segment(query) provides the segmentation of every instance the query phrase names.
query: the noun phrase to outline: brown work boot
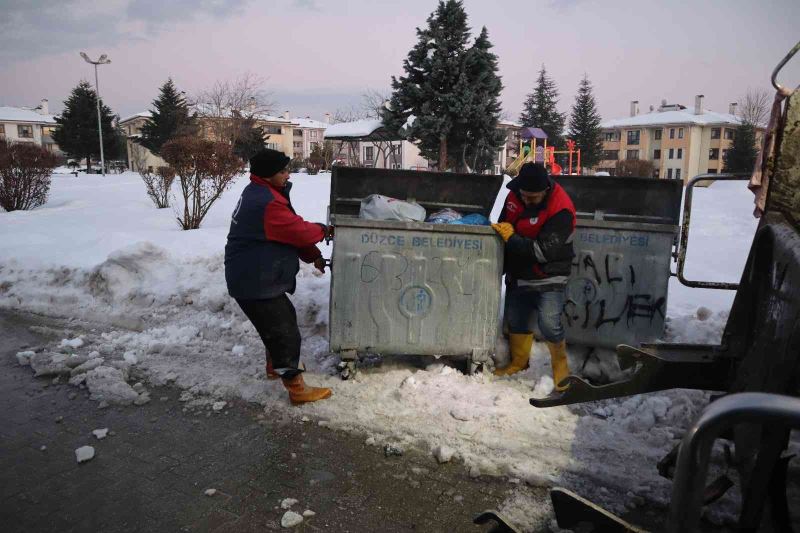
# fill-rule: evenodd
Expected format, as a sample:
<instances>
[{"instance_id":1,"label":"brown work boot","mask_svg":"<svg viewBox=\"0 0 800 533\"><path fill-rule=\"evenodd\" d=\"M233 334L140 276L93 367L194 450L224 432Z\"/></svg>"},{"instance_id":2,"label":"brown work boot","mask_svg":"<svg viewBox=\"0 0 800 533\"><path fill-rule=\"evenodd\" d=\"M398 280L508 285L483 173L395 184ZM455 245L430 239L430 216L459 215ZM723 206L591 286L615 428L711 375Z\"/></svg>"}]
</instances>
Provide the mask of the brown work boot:
<instances>
[{"instance_id":1,"label":"brown work boot","mask_svg":"<svg viewBox=\"0 0 800 533\"><path fill-rule=\"evenodd\" d=\"M274 380L279 378L280 377L275 371L273 367L272 363L270 359L267 359L266 366L266 375L268 380Z\"/></svg>"},{"instance_id":2,"label":"brown work boot","mask_svg":"<svg viewBox=\"0 0 800 533\"><path fill-rule=\"evenodd\" d=\"M283 385L289 393L290 402L294 405L299 405L329 398L332 394L331 388L323 388L313 387L305 385L302 374L298 374L291 378L282 378Z\"/></svg>"}]
</instances>

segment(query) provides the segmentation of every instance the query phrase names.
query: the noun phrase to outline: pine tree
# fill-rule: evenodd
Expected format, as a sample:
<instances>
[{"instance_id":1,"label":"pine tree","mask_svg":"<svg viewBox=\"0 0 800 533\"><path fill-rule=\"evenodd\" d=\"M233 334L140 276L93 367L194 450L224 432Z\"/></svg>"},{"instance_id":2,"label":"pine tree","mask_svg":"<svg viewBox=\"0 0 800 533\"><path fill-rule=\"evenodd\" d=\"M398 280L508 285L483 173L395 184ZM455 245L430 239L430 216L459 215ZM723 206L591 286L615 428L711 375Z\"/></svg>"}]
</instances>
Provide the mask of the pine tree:
<instances>
[{"instance_id":1,"label":"pine tree","mask_svg":"<svg viewBox=\"0 0 800 533\"><path fill-rule=\"evenodd\" d=\"M745 122L736 128L734 139L731 147L724 156L724 172L735 173L748 173L753 171L758 152L756 146L755 129L753 125Z\"/></svg>"},{"instance_id":2,"label":"pine tree","mask_svg":"<svg viewBox=\"0 0 800 533\"><path fill-rule=\"evenodd\" d=\"M448 159L452 160L453 154L460 154L463 160L463 151L460 146L450 146L455 136L457 126L463 119L463 106L464 66L469 33L466 13L460 0L440 0L436 11L429 16L426 29L417 28L418 42L409 52L403 66L406 75L398 78L392 77L393 92L388 110L384 112L382 120L389 131L402 131L405 127L408 140L418 143L422 156L430 160L439 160L439 169L444 170L449 166Z\"/></svg>"},{"instance_id":3,"label":"pine tree","mask_svg":"<svg viewBox=\"0 0 800 533\"><path fill-rule=\"evenodd\" d=\"M569 126L569 134L571 139L575 141L577 148L581 150L581 166L586 167L594 167L601 159L603 145L602 140L602 131L600 127L601 120L588 76L584 75L580 83L571 114Z\"/></svg>"},{"instance_id":4,"label":"pine tree","mask_svg":"<svg viewBox=\"0 0 800 533\"><path fill-rule=\"evenodd\" d=\"M456 127L454 149L460 149L461 156L456 159L458 169L463 170L471 169L476 173L492 168L498 150L505 141L505 135L497 128L501 110L501 105L499 99L503 86L500 78L497 74L497 56L491 52L492 45L488 38L488 30L484 27L472 47L466 52L464 72L456 89L463 98L461 118Z\"/></svg>"},{"instance_id":5,"label":"pine tree","mask_svg":"<svg viewBox=\"0 0 800 533\"><path fill-rule=\"evenodd\" d=\"M169 77L166 82L161 86L159 95L153 102L154 109L151 110L151 117L146 121L141 130L141 138L138 142L155 154L159 154L164 143L173 138L184 135L192 135L195 131L195 122L194 117L190 116L188 106L182 94L177 89Z\"/></svg>"},{"instance_id":6,"label":"pine tree","mask_svg":"<svg viewBox=\"0 0 800 533\"><path fill-rule=\"evenodd\" d=\"M82 81L72 91L69 97L64 103L64 110L61 115L55 119L57 124L52 136L60 149L70 157L76 159L86 159L87 169L90 168L91 158L100 156L97 113L97 100L95 91L88 82ZM105 154L111 154L116 151L119 140L112 123L114 116L109 108L101 102L101 119L103 135L103 146Z\"/></svg>"},{"instance_id":7,"label":"pine tree","mask_svg":"<svg viewBox=\"0 0 800 533\"><path fill-rule=\"evenodd\" d=\"M523 126L541 128L548 136L548 144L552 146L563 147L563 133L566 116L558 111L557 106L559 93L554 81L547 76L546 69L543 64L534 91L527 96L520 119Z\"/></svg>"},{"instance_id":8,"label":"pine tree","mask_svg":"<svg viewBox=\"0 0 800 533\"><path fill-rule=\"evenodd\" d=\"M257 152L266 148L266 144L265 139L269 137L265 132L263 127L257 125L256 119L238 116L238 113L233 113L236 117L234 124L239 131L234 135L233 144L233 152L244 161L248 161Z\"/></svg>"}]
</instances>

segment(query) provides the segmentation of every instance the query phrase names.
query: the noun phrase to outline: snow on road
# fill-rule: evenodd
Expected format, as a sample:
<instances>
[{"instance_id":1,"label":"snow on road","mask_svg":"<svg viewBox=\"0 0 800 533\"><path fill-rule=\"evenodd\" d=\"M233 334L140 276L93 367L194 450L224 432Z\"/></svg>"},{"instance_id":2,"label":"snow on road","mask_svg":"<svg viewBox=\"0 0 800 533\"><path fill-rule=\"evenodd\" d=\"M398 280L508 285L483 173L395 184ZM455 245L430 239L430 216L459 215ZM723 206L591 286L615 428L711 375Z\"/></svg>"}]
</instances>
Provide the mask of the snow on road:
<instances>
[{"instance_id":1,"label":"snow on road","mask_svg":"<svg viewBox=\"0 0 800 533\"><path fill-rule=\"evenodd\" d=\"M531 369L510 379L463 375L443 361L390 359L359 374L357 381L341 382L334 372L338 359L327 351L329 277L302 265L294 300L303 336L303 359L309 370L308 381L334 388L331 400L291 409L280 384L263 379L263 348L251 325L226 293L222 260L229 217L248 178L244 175L216 202L200 230L180 232L172 209L157 210L148 199L138 174L105 176L54 176L49 203L31 212L0 213L0 307L95 322L99 330L51 347L53 351L82 354L101 365L87 371L88 386L124 373L118 369L133 365L156 384L171 382L186 390L183 400L209 399L210 404L238 397L294 417L311 416L334 428L358 432L374 445L412 446L461 461L472 475L497 475L539 486L563 485L617 509L643 501L666 503L671 484L657 475L655 463L674 445L683 428L704 405L706 394L695 391L672 391L586 405L537 410L528 405L528 398L547 394L552 388L546 349L537 343ZM686 276L700 279L738 281L753 235L752 198L742 183L719 183L696 192ZM691 342L716 342L721 334L733 296L730 292L687 289L671 281L668 305L667 340ZM293 206L307 220L324 221L329 195L329 175L294 175ZM20 363L31 359L29 354L20 356Z\"/></svg>"}]
</instances>

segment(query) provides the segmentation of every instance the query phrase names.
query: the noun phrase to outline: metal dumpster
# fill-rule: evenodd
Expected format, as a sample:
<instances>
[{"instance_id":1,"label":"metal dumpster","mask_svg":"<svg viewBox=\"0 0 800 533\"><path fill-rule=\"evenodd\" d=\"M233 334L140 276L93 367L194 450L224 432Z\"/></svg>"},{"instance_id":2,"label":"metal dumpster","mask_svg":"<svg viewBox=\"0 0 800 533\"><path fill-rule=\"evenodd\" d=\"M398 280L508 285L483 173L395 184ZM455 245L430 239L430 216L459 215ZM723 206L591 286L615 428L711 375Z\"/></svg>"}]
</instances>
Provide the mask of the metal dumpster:
<instances>
[{"instance_id":1,"label":"metal dumpster","mask_svg":"<svg viewBox=\"0 0 800 533\"><path fill-rule=\"evenodd\" d=\"M371 194L379 194L420 203L429 214L448 206L461 212L489 215L503 180L502 176L341 167L335 167L332 172L329 217L337 232L333 244L329 332L330 350L343 356L343 378L355 369L355 360L359 354L409 354L443 356L468 356L470 372L492 356L497 337L503 260L503 245L491 227L358 219L360 200Z\"/></svg>"},{"instance_id":2,"label":"metal dumpster","mask_svg":"<svg viewBox=\"0 0 800 533\"><path fill-rule=\"evenodd\" d=\"M682 184L680 180L583 176L564 176L556 179L569 194L575 205L578 219L574 241L576 255L566 291L567 302L564 313L567 341L575 344L614 349L619 343L637 346L641 343L654 341L662 336L665 322L670 264L679 229Z\"/></svg>"}]
</instances>

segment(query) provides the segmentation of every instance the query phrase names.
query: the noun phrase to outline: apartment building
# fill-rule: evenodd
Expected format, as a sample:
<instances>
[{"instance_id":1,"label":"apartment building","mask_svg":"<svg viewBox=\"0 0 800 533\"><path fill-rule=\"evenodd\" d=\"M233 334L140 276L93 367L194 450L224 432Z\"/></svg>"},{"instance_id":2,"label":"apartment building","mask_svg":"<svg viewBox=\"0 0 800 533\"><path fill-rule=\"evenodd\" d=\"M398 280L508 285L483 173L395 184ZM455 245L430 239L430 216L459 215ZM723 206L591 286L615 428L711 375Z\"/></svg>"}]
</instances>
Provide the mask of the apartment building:
<instances>
[{"instance_id":1,"label":"apartment building","mask_svg":"<svg viewBox=\"0 0 800 533\"><path fill-rule=\"evenodd\" d=\"M154 169L167 164L161 158L139 144L137 140L141 135L141 130L144 124L152 116L148 110L128 117L118 122L128 138L127 143L128 158L130 170L137 171L148 168ZM290 157L295 156L295 136L294 129L300 126L288 118L288 112L285 112L283 118L269 115L257 115L257 123L264 131L266 147L280 151ZM228 119L201 117L199 121L201 134L209 138L213 138L215 130L215 121ZM308 127L309 147L312 137L318 136L319 128ZM312 131L317 133L312 135Z\"/></svg>"},{"instance_id":2,"label":"apartment building","mask_svg":"<svg viewBox=\"0 0 800 533\"><path fill-rule=\"evenodd\" d=\"M54 115L49 114L49 105L47 99L42 99L38 107L33 108L0 106L0 139L5 139L15 142L31 142L43 147L53 153L61 155L61 152L51 136L56 124Z\"/></svg>"},{"instance_id":3,"label":"apartment building","mask_svg":"<svg viewBox=\"0 0 800 533\"><path fill-rule=\"evenodd\" d=\"M314 120L309 117L303 118L292 118L291 121L294 125L293 132L293 158L303 160L308 158L315 147L319 144L323 142L326 130L331 124Z\"/></svg>"},{"instance_id":4,"label":"apartment building","mask_svg":"<svg viewBox=\"0 0 800 533\"><path fill-rule=\"evenodd\" d=\"M736 114L737 103L731 103L727 114L703 109L704 95L697 95L693 110L679 104L668 104L665 99L657 109L650 108L650 113L639 114L639 101L631 101L629 117L604 121L601 125L603 132L603 158L594 170L614 174L617 161L625 159L641 159L650 161L655 165L654 178L680 179L686 182L696 175L703 173L719 173L723 170L725 154L732 144L736 128L742 121Z\"/></svg>"}]
</instances>

